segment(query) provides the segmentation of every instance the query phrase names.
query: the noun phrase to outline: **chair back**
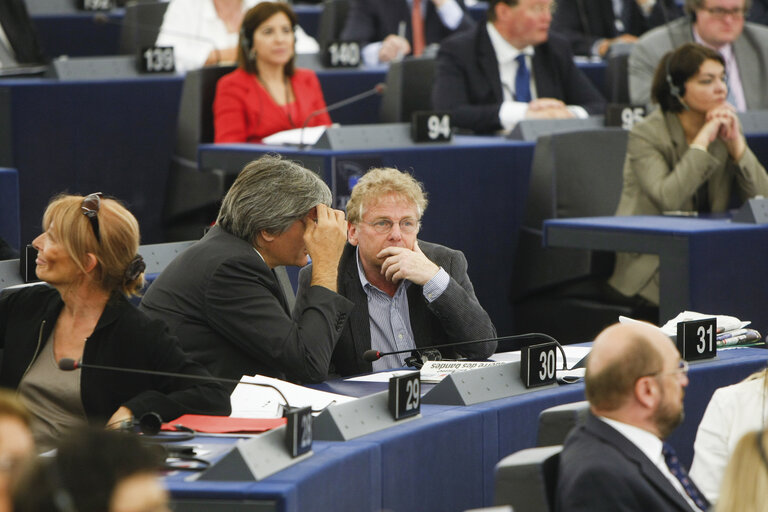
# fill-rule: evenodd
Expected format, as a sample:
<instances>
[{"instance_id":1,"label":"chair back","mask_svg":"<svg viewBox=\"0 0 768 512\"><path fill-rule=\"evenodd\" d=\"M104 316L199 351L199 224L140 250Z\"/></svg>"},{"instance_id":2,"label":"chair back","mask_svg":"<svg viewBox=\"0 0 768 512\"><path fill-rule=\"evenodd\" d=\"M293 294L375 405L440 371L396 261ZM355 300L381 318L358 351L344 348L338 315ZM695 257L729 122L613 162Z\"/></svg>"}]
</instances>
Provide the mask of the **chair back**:
<instances>
[{"instance_id":1,"label":"chair back","mask_svg":"<svg viewBox=\"0 0 768 512\"><path fill-rule=\"evenodd\" d=\"M495 467L495 483L494 502L495 506L511 505L515 512L531 512L554 511L559 464L559 455L562 450L562 445L521 450L502 459Z\"/></svg>"},{"instance_id":2,"label":"chair back","mask_svg":"<svg viewBox=\"0 0 768 512\"><path fill-rule=\"evenodd\" d=\"M611 257L607 263L593 259L590 251L571 249L552 249L542 247L542 224L545 219L614 215L620 198L623 182L622 172L629 132L616 128L603 129L556 134L539 138L534 153L525 214L514 263L513 298L520 298L532 292L569 280L600 273L611 273L613 262Z\"/></svg>"},{"instance_id":3,"label":"chair back","mask_svg":"<svg viewBox=\"0 0 768 512\"><path fill-rule=\"evenodd\" d=\"M583 423L587 416L589 409L589 405L587 401L580 401L547 408L539 414L539 420L537 446L544 446L559 445L563 444L569 432L576 426Z\"/></svg>"},{"instance_id":4,"label":"chair back","mask_svg":"<svg viewBox=\"0 0 768 512\"><path fill-rule=\"evenodd\" d=\"M324 0L323 7L318 23L318 29L317 40L321 50L325 50L327 46L331 41L338 40L346 22L350 0Z\"/></svg>"},{"instance_id":5,"label":"chair back","mask_svg":"<svg viewBox=\"0 0 768 512\"><path fill-rule=\"evenodd\" d=\"M609 56L606 60L606 92L609 103L627 104L631 103L629 93L628 65L629 53L618 54Z\"/></svg>"},{"instance_id":6,"label":"chair back","mask_svg":"<svg viewBox=\"0 0 768 512\"><path fill-rule=\"evenodd\" d=\"M131 0L125 4L125 12L120 34L119 50L120 54L137 54L142 48L153 46L158 36L168 4L168 1L143 1Z\"/></svg>"},{"instance_id":7,"label":"chair back","mask_svg":"<svg viewBox=\"0 0 768 512\"><path fill-rule=\"evenodd\" d=\"M379 122L386 123L410 122L412 114L417 111L431 109L431 95L436 66L436 61L434 57L421 57L417 58L407 58L400 61L391 63L386 76L386 88L382 96Z\"/></svg>"},{"instance_id":8,"label":"chair back","mask_svg":"<svg viewBox=\"0 0 768 512\"><path fill-rule=\"evenodd\" d=\"M197 162L198 144L214 142L213 104L218 80L224 75L234 70L235 66L213 66L187 71L182 91L177 131L176 156Z\"/></svg>"}]
</instances>

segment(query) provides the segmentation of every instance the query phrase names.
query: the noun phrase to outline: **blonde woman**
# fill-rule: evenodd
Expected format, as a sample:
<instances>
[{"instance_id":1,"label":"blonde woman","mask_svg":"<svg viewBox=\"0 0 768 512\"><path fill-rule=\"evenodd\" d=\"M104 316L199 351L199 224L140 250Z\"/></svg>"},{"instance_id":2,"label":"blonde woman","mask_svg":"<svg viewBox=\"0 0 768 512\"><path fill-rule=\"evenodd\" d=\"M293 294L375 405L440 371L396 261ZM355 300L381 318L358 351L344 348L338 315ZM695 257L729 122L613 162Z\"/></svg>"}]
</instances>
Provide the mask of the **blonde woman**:
<instances>
[{"instance_id":1,"label":"blonde woman","mask_svg":"<svg viewBox=\"0 0 768 512\"><path fill-rule=\"evenodd\" d=\"M720 492L720 497L715 508L715 512L762 512L768 509L768 458L766 454L766 445L768 441L768 431L762 430L745 434L738 442L726 468Z\"/></svg>"},{"instance_id":2,"label":"blonde woman","mask_svg":"<svg viewBox=\"0 0 768 512\"><path fill-rule=\"evenodd\" d=\"M52 448L61 434L89 422L98 425L116 425L152 411L167 422L185 413L230 414L229 398L224 388L215 383L85 368L69 371L59 370L58 363L65 358L91 364L209 376L202 367L188 359L162 322L151 320L128 301L127 296L138 293L143 284L144 262L138 254L139 236L138 223L131 213L117 201L97 193L86 196L59 196L48 205L43 218L43 233L32 242L37 251L36 275L51 286L32 286L4 295L0 302L0 345L4 350L0 372L0 385L16 390L33 417L32 430L41 452Z\"/></svg>"}]
</instances>

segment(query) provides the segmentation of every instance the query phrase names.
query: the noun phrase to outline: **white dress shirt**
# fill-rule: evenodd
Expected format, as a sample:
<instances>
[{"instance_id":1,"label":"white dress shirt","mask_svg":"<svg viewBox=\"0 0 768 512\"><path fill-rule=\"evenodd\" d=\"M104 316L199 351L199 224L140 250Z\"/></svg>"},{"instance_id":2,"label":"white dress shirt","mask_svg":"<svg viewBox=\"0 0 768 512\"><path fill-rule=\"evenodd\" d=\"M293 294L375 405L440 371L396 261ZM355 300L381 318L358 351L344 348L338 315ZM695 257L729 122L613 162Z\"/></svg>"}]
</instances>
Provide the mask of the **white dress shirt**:
<instances>
[{"instance_id":1,"label":"white dress shirt","mask_svg":"<svg viewBox=\"0 0 768 512\"><path fill-rule=\"evenodd\" d=\"M713 505L717 501L726 465L736 445L744 434L764 428L766 416L766 392L764 379L758 378L717 389L713 395L699 425L694 444L694 456L690 475L701 491Z\"/></svg>"}]
</instances>

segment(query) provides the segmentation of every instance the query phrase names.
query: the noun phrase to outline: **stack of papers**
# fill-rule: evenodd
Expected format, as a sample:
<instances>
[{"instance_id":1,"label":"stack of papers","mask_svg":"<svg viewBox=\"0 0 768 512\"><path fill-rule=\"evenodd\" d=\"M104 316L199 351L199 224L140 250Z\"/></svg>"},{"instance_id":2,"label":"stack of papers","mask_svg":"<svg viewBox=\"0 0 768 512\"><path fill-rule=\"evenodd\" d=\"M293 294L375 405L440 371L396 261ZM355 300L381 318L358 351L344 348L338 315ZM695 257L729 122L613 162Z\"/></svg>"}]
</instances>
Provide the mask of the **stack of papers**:
<instances>
[{"instance_id":1,"label":"stack of papers","mask_svg":"<svg viewBox=\"0 0 768 512\"><path fill-rule=\"evenodd\" d=\"M277 418L282 417L282 409L285 404L281 396L274 389L246 384L243 382L249 382L272 385L280 390L286 398L291 407L302 407L311 406L314 411L319 411L334 403L341 403L354 400L356 398L343 395L320 391L272 378L259 375L243 376L240 382L231 395L232 417L243 418Z\"/></svg>"}]
</instances>

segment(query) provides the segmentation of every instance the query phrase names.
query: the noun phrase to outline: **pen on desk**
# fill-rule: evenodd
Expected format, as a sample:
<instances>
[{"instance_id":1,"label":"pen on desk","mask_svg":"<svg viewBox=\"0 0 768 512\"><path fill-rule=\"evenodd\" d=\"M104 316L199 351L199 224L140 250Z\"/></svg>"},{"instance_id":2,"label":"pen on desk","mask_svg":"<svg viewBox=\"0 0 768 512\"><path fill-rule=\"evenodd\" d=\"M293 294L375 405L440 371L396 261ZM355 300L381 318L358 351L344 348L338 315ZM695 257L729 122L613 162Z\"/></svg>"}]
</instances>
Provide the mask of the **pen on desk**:
<instances>
[{"instance_id":1,"label":"pen on desk","mask_svg":"<svg viewBox=\"0 0 768 512\"><path fill-rule=\"evenodd\" d=\"M404 39L406 36L406 28L407 26L405 21L401 20L398 24L398 37ZM399 50L397 56L392 60L396 62L403 60L404 53Z\"/></svg>"}]
</instances>

